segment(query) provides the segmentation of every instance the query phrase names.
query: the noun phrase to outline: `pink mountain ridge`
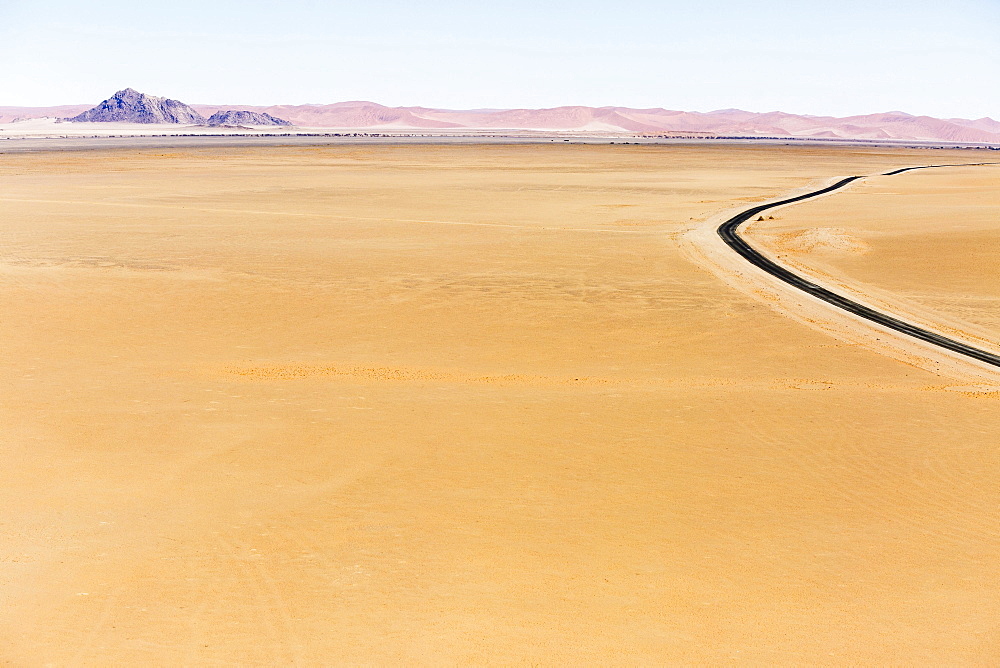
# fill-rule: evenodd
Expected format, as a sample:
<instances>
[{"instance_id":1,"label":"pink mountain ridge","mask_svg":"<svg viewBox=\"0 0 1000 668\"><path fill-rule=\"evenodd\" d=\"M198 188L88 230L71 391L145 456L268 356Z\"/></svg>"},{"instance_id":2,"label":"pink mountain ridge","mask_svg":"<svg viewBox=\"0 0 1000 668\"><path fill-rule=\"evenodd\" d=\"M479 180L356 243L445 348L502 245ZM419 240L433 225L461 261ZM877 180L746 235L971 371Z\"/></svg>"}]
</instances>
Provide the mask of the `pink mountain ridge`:
<instances>
[{"instance_id":1,"label":"pink mountain ridge","mask_svg":"<svg viewBox=\"0 0 1000 668\"><path fill-rule=\"evenodd\" d=\"M1000 122L989 118L973 120L911 115L900 111L845 117L799 115L780 112L757 113L731 109L708 112L690 112L651 108L566 106L546 109L450 110L419 107L388 107L372 102L353 101L327 104L255 106L237 105L190 105L206 117L217 111L235 109L262 112L287 120L300 127L314 128L384 130L518 130L602 132L640 134L668 134L675 135L807 137L881 140L888 139L967 142L972 143L1000 143ZM0 123L39 117L71 117L94 105L64 105L57 107L0 107Z\"/></svg>"}]
</instances>

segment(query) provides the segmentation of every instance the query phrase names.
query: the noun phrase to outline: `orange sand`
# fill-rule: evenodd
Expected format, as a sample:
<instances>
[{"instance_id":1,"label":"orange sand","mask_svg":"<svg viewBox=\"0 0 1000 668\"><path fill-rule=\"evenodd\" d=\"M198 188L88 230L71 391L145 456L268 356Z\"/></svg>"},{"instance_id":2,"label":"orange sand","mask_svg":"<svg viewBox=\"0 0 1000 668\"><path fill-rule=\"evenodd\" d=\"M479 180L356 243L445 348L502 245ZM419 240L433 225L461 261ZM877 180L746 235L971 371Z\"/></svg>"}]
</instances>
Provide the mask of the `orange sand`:
<instances>
[{"instance_id":1,"label":"orange sand","mask_svg":"<svg viewBox=\"0 0 1000 668\"><path fill-rule=\"evenodd\" d=\"M682 254L678 235L720 210L838 176L926 162L968 161L968 152L752 147L563 146L346 147L77 152L6 155L0 161L0 244L1 433L0 661L12 665L385 664L925 663L990 664L999 652L1000 577L998 399L805 327L721 282ZM979 173L901 177L886 188L945 178L982 186ZM786 210L798 216L839 202L832 198ZM882 288L909 286L888 263ZM958 282L935 287L928 273L920 289L963 291ZM874 235L859 233L876 255L889 252ZM956 199L946 192L936 215L947 218Z\"/></svg>"}]
</instances>

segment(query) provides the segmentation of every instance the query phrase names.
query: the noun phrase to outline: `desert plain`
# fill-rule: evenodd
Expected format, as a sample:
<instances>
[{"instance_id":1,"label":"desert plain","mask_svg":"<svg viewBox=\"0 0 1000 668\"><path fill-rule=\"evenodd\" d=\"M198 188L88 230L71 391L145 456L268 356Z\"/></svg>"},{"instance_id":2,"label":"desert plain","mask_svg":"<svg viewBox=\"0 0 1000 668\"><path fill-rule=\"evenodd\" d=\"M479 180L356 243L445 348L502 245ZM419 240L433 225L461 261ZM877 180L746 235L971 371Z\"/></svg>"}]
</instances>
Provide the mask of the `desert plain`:
<instances>
[{"instance_id":1,"label":"desert plain","mask_svg":"<svg viewBox=\"0 0 1000 668\"><path fill-rule=\"evenodd\" d=\"M847 176L922 164L979 162L983 152L826 146L382 144L259 146L250 144L10 152L0 156L0 374L0 454L0 661L6 665L637 664L994 664L1000 652L999 393L943 369L917 365L795 318L752 290L737 290L691 253L684 239L725 211ZM998 167L968 167L872 178L842 193L779 210L746 232L763 246L821 277L988 342L1000 337Z\"/></svg>"}]
</instances>

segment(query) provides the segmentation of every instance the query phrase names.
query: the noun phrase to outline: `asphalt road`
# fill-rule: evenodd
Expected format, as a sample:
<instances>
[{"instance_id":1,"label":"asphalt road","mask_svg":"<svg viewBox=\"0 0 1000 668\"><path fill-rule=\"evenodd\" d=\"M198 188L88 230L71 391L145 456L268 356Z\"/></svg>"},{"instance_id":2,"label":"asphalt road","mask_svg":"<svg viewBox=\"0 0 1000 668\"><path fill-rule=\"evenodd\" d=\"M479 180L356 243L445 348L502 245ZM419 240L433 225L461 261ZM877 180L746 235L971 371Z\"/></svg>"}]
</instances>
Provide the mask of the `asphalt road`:
<instances>
[{"instance_id":1,"label":"asphalt road","mask_svg":"<svg viewBox=\"0 0 1000 668\"><path fill-rule=\"evenodd\" d=\"M1000 355L995 354L928 330L878 311L817 285L770 260L747 243L737 232L740 225L770 209L812 198L838 190L857 180L865 177L854 175L822 189L785 200L753 207L738 214L721 225L717 231L725 243L748 261L773 276L806 293L844 310L888 328L939 347L977 360L1000 368ZM910 170L956 166L974 166L970 165L931 165L927 166L902 168L885 173L886 176L899 174ZM976 166L997 163L975 163Z\"/></svg>"}]
</instances>

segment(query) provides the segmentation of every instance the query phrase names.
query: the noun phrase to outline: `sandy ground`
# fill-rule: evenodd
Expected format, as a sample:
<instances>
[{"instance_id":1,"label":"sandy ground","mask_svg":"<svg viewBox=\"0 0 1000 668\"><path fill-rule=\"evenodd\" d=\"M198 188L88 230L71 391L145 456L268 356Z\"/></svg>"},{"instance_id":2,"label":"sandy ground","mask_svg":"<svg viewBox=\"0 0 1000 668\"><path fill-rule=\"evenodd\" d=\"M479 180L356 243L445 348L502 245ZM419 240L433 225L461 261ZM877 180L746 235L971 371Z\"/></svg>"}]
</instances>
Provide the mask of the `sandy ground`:
<instances>
[{"instance_id":1,"label":"sandy ground","mask_svg":"<svg viewBox=\"0 0 1000 668\"><path fill-rule=\"evenodd\" d=\"M130 146L155 146L202 145L219 139L230 145L235 141L251 141L256 145L273 144L275 140L288 144L306 142L314 145L322 137L326 143L366 143L378 138L404 143L542 143L559 142L582 143L692 143L778 145L788 145L854 147L964 150L966 156L995 156L1000 145L986 141L963 141L931 139L936 133L917 134L924 139L875 139L793 135L774 137L769 129L764 135L748 132L738 139L730 137L728 130L717 139L713 131L698 132L689 130L636 132L598 122L574 129L556 129L542 125L531 129L520 126L510 128L473 126L452 128L415 127L397 123L373 126L314 124L287 126L216 126L176 124L90 123L67 122L59 118L45 117L24 119L0 124L0 153L35 150L39 144L66 149L88 148L94 143L105 146L110 142L126 143ZM276 108L257 108L261 111L269 110L281 117L281 109ZM201 113L209 115L220 108L200 108Z\"/></svg>"},{"instance_id":2,"label":"sandy ground","mask_svg":"<svg viewBox=\"0 0 1000 668\"><path fill-rule=\"evenodd\" d=\"M210 136L230 134L237 132L244 134L268 134L289 132L288 126L276 127L244 127L237 130L230 127L215 127L199 125L115 123L97 123L69 122L54 118L32 118L6 123L0 123L0 140L16 140L46 138L81 138L94 137L188 135ZM300 132L300 128L292 128L292 132Z\"/></svg>"},{"instance_id":3,"label":"sandy ground","mask_svg":"<svg viewBox=\"0 0 1000 668\"><path fill-rule=\"evenodd\" d=\"M438 139L466 139L473 137L480 140L492 137L531 139L543 141L569 139L575 142L598 139L605 140L618 138L633 139L637 133L610 126L597 126L569 130L513 128L425 128L391 124L374 126L218 126L175 124L148 124L105 122L70 122L55 118L31 118L0 124L0 151L31 140L75 140L119 138L195 137L202 138L236 136L264 138L274 136L291 137L317 135L323 136L344 135L415 137L432 136ZM940 146L940 141L927 141L928 146ZM914 143L914 140L897 140L901 143ZM952 147L955 142L948 142L947 146Z\"/></svg>"},{"instance_id":4,"label":"sandy ground","mask_svg":"<svg viewBox=\"0 0 1000 668\"><path fill-rule=\"evenodd\" d=\"M925 162L930 152L747 147L555 146L330 146L89 151L5 155L0 163L0 349L3 468L0 472L0 660L10 665L233 664L905 663L992 664L1000 651L1000 536L996 523L1000 398L789 318L693 260L683 239L721 211L845 175ZM885 290L962 291L962 284L900 277L907 265L887 263L878 279L859 271L866 257L892 254L877 235L851 231L873 249L842 269ZM888 188L943 189L928 200L943 222L961 200L941 178L979 193L984 175L941 172L886 181ZM848 194L873 222L892 214L867 195L875 182ZM844 201L831 198L786 210L800 217ZM968 161L968 152L935 152L932 161ZM967 244L983 248L988 215ZM916 259L936 244L906 250Z\"/></svg>"}]
</instances>

